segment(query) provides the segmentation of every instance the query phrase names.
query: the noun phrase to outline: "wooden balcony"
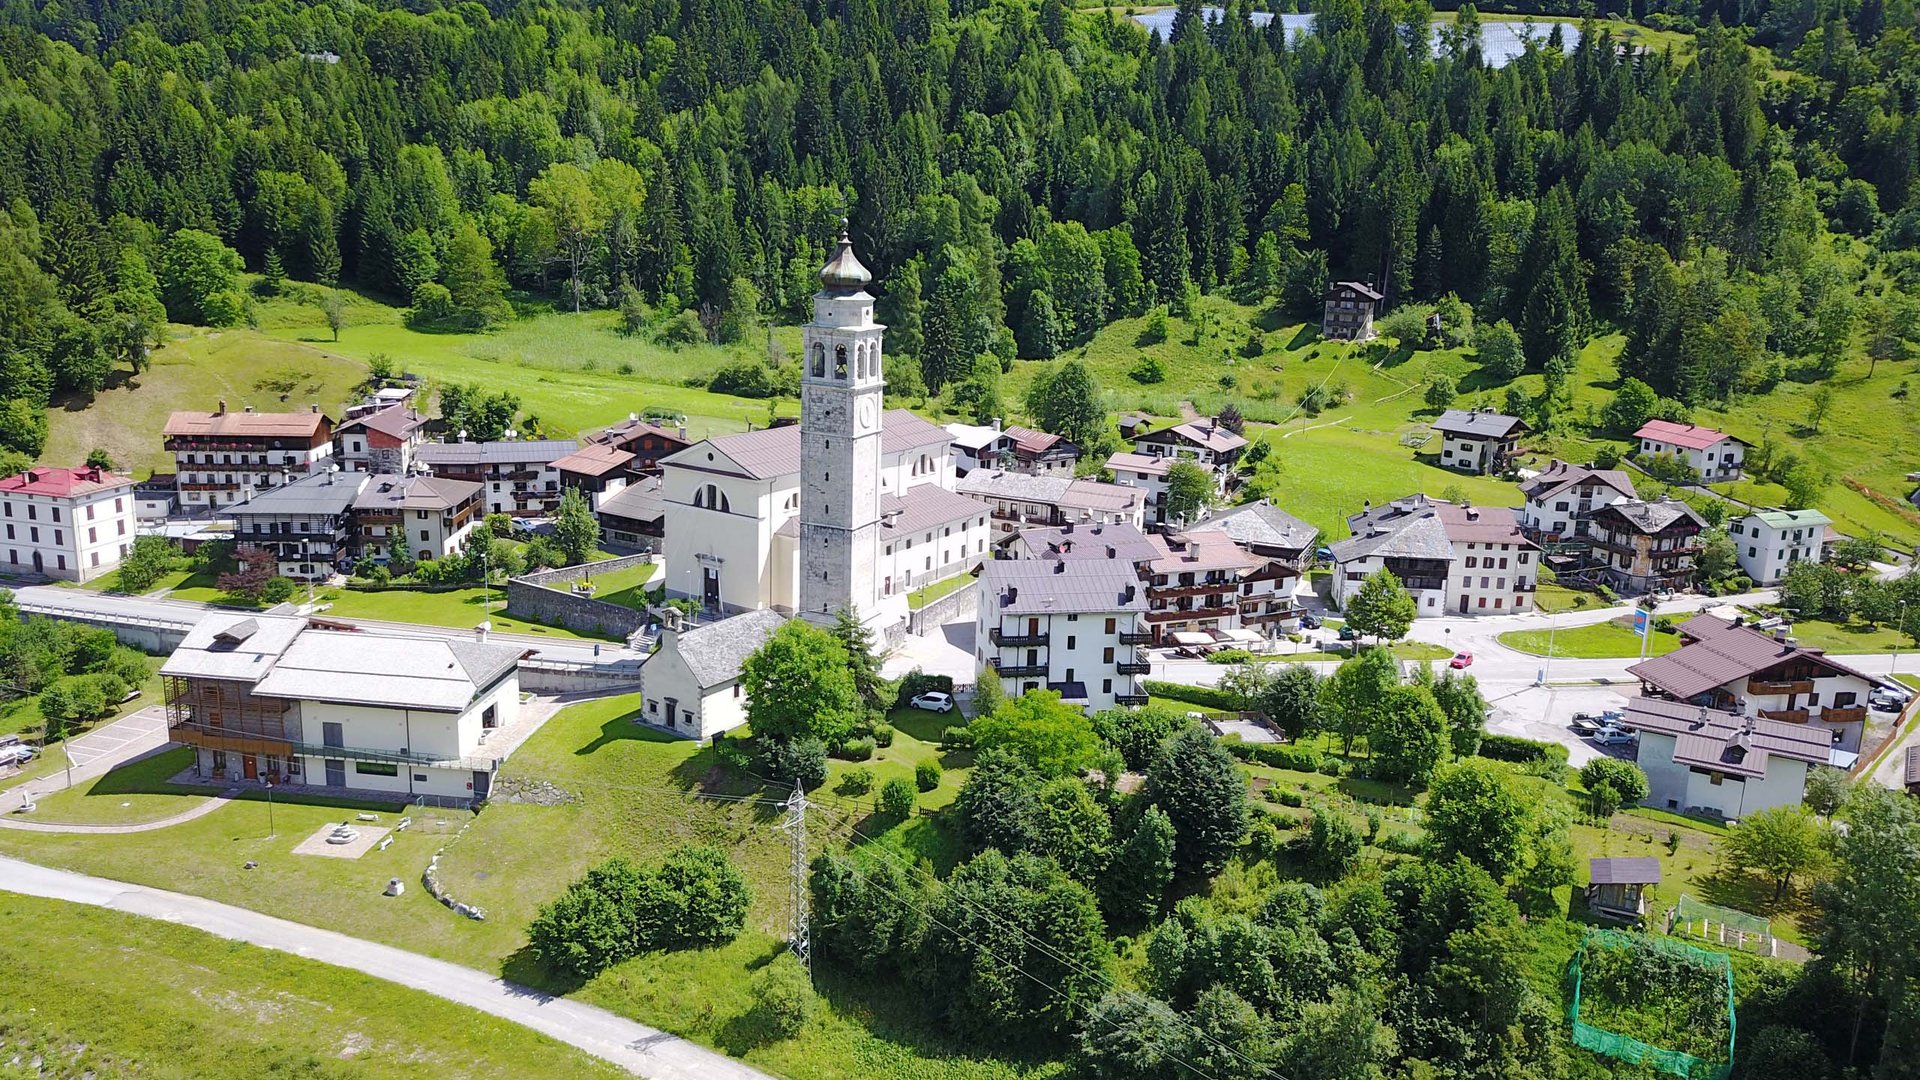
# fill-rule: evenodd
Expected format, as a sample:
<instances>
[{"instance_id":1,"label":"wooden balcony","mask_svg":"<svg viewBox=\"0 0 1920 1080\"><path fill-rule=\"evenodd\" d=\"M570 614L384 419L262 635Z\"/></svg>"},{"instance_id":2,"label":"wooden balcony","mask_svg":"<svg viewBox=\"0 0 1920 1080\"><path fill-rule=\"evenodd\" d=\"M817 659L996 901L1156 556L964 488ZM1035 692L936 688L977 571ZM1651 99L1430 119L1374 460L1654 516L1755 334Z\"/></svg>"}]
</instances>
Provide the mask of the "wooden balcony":
<instances>
[{"instance_id":1,"label":"wooden balcony","mask_svg":"<svg viewBox=\"0 0 1920 1080\"><path fill-rule=\"evenodd\" d=\"M1150 597L1169 598L1217 594L1233 591L1236 587L1233 582L1223 580L1219 581L1185 585L1180 584L1158 585L1149 585L1147 591Z\"/></svg>"},{"instance_id":2,"label":"wooden balcony","mask_svg":"<svg viewBox=\"0 0 1920 1080\"><path fill-rule=\"evenodd\" d=\"M1165 609L1146 612L1146 620L1151 623L1219 619L1226 618L1235 614L1235 608L1223 607L1199 607L1188 609Z\"/></svg>"},{"instance_id":3,"label":"wooden balcony","mask_svg":"<svg viewBox=\"0 0 1920 1080\"><path fill-rule=\"evenodd\" d=\"M1865 706L1854 706L1852 707L1831 707L1823 708L1817 717L1821 722L1835 724L1857 722L1863 722L1867 719L1868 711Z\"/></svg>"},{"instance_id":4,"label":"wooden balcony","mask_svg":"<svg viewBox=\"0 0 1920 1080\"><path fill-rule=\"evenodd\" d=\"M1049 644L1050 634L1045 632L1035 633L1004 633L996 627L989 630L989 638L997 646L1010 648L1027 647L1044 647Z\"/></svg>"},{"instance_id":5,"label":"wooden balcony","mask_svg":"<svg viewBox=\"0 0 1920 1080\"><path fill-rule=\"evenodd\" d=\"M996 659L991 659L990 662L998 674L1003 678L1045 677L1049 671L1045 664L1002 664Z\"/></svg>"},{"instance_id":6,"label":"wooden balcony","mask_svg":"<svg viewBox=\"0 0 1920 1080\"><path fill-rule=\"evenodd\" d=\"M1153 644L1154 636L1151 632L1141 631L1123 631L1118 635L1120 644L1125 645L1144 645Z\"/></svg>"},{"instance_id":7,"label":"wooden balcony","mask_svg":"<svg viewBox=\"0 0 1920 1080\"><path fill-rule=\"evenodd\" d=\"M1151 663L1146 661L1120 661L1113 666L1116 673L1123 675L1144 675L1151 673Z\"/></svg>"},{"instance_id":8,"label":"wooden balcony","mask_svg":"<svg viewBox=\"0 0 1920 1080\"><path fill-rule=\"evenodd\" d=\"M1797 709L1757 710L1758 718L1786 723L1803 724L1807 723L1809 718L1809 710L1802 708Z\"/></svg>"},{"instance_id":9,"label":"wooden balcony","mask_svg":"<svg viewBox=\"0 0 1920 1080\"><path fill-rule=\"evenodd\" d=\"M1150 702L1147 694L1117 694L1113 697L1117 705L1124 706L1145 706Z\"/></svg>"},{"instance_id":10,"label":"wooden balcony","mask_svg":"<svg viewBox=\"0 0 1920 1080\"><path fill-rule=\"evenodd\" d=\"M1746 692L1748 696L1782 696L1800 694L1813 693L1814 685L1811 680L1772 682L1749 679Z\"/></svg>"}]
</instances>

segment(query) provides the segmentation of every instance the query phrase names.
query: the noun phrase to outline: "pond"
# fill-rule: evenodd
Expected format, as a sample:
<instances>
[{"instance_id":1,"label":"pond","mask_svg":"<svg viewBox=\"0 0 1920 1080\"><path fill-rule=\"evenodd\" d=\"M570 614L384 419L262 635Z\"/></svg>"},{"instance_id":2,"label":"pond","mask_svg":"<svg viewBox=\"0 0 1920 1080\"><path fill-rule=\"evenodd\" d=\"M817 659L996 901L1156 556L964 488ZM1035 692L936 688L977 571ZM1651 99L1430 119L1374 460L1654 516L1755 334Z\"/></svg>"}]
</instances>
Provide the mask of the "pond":
<instances>
[{"instance_id":1,"label":"pond","mask_svg":"<svg viewBox=\"0 0 1920 1080\"><path fill-rule=\"evenodd\" d=\"M1570 50L1579 41L1579 26L1575 23L1549 19L1535 21L1502 21L1485 20L1481 22L1482 53L1487 63L1498 68L1522 53L1528 37L1544 43L1555 24L1561 27L1565 46ZM1150 31L1158 30L1163 38L1170 36L1176 9L1168 7L1144 11L1131 16L1135 21ZM1308 13L1285 13L1278 16L1290 37L1296 34L1313 32L1314 15ZM1277 16L1269 12L1253 12L1250 17L1256 26L1267 26ZM1207 21L1216 21L1223 16L1223 8L1209 7L1203 9ZM1435 21L1435 49L1439 48L1438 32L1446 24Z\"/></svg>"}]
</instances>

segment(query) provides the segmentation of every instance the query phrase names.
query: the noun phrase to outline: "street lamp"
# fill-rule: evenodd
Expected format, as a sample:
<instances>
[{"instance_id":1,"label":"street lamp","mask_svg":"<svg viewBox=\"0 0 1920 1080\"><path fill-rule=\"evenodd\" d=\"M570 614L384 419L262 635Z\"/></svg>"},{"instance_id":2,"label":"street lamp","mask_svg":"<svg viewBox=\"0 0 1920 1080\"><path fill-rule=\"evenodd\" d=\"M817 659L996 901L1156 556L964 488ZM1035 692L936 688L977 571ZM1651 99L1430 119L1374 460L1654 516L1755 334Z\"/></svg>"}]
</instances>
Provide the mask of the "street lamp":
<instances>
[{"instance_id":1,"label":"street lamp","mask_svg":"<svg viewBox=\"0 0 1920 1080\"><path fill-rule=\"evenodd\" d=\"M1896 635L1893 644L1889 670L1889 675L1892 675L1897 667L1898 655L1900 647L1899 637L1905 630L1904 612L1908 601L1903 598L1899 604L1895 627Z\"/></svg>"},{"instance_id":2,"label":"street lamp","mask_svg":"<svg viewBox=\"0 0 1920 1080\"><path fill-rule=\"evenodd\" d=\"M274 786L271 780L266 780L264 784L269 814L269 833L267 839L272 840L275 836L274 817L272 793Z\"/></svg>"}]
</instances>

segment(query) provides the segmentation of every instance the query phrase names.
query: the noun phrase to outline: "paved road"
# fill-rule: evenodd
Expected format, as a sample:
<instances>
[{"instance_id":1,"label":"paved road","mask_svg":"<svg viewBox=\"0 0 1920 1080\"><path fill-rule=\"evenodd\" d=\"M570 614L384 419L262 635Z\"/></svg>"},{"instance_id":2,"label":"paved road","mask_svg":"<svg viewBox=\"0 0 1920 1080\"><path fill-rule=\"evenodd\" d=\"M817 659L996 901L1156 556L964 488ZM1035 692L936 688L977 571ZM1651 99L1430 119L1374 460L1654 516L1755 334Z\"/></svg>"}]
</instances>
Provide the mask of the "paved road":
<instances>
[{"instance_id":1,"label":"paved road","mask_svg":"<svg viewBox=\"0 0 1920 1080\"><path fill-rule=\"evenodd\" d=\"M37 605L164 622L194 622L212 608L202 603L164 598L136 597L51 586L25 586L15 590L16 602L25 608ZM601 643L596 656L595 643L552 638L543 635L495 633L492 640L535 647L543 658L575 663L638 667L643 658L615 643ZM471 628L455 628L359 619L339 619L371 632L465 638L472 633Z\"/></svg>"},{"instance_id":2,"label":"paved road","mask_svg":"<svg viewBox=\"0 0 1920 1080\"><path fill-rule=\"evenodd\" d=\"M430 993L525 1026L652 1080L773 1080L770 1076L716 1052L601 1009L510 983L473 969L200 898L47 868L0 856L0 890L98 906L185 925L222 937L291 953Z\"/></svg>"}]
</instances>

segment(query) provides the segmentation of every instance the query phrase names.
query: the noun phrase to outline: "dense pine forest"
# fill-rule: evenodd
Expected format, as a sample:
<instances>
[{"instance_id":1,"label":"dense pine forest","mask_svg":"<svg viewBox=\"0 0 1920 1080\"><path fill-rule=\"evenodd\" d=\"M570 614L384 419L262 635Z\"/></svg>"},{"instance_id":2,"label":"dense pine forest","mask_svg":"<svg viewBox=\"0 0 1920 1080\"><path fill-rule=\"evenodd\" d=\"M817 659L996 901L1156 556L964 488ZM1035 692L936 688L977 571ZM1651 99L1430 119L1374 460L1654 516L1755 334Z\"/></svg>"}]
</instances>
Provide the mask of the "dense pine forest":
<instances>
[{"instance_id":1,"label":"dense pine forest","mask_svg":"<svg viewBox=\"0 0 1920 1080\"><path fill-rule=\"evenodd\" d=\"M1770 5L1762 0L1620 12L1695 34L1685 51L1628 46L1595 21L1569 46L1557 28L1504 67L1485 64L1470 7L1432 39L1426 2L1327 0L1308 35L1255 27L1242 4L1210 24L1190 2L1164 42L1115 12L975 0L676 0L392 6L223 1L7 5L0 33L0 349L0 446L37 454L51 397L89 394L160 341L164 321L228 325L248 318L238 273L357 287L411 306L417 321L474 327L508 316L514 289L627 312L632 326L727 339L747 316L798 316L842 213L884 286L892 348L937 392L987 355L1045 357L1085 340L1109 319L1218 289L1305 312L1331 275L1375 280L1392 305L1456 297L1518 336L1499 374L1546 373L1539 411L1551 415L1580 343L1602 325L1628 332L1621 370L1682 404L1720 403L1787 378L1821 379L1860 342L1878 358L1904 355L1920 319L1900 289L1920 279L1920 55L1908 0Z\"/></svg>"}]
</instances>

